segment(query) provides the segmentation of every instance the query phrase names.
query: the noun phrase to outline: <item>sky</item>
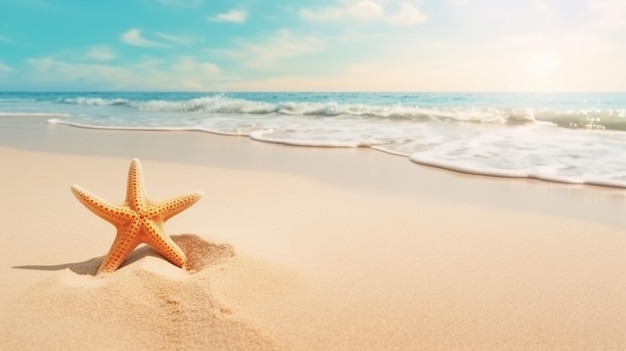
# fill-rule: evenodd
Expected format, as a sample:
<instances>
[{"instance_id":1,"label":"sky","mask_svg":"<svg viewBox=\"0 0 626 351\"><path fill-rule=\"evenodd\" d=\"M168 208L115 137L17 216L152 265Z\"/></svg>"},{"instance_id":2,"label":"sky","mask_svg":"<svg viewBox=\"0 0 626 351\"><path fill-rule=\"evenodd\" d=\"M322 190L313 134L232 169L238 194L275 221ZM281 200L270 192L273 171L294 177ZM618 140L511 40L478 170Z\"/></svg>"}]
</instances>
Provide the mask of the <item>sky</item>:
<instances>
[{"instance_id":1,"label":"sky","mask_svg":"<svg viewBox=\"0 0 626 351\"><path fill-rule=\"evenodd\" d=\"M0 91L431 91L626 91L626 0L265 0L119 0L97 1L71 0L0 0Z\"/></svg>"}]
</instances>

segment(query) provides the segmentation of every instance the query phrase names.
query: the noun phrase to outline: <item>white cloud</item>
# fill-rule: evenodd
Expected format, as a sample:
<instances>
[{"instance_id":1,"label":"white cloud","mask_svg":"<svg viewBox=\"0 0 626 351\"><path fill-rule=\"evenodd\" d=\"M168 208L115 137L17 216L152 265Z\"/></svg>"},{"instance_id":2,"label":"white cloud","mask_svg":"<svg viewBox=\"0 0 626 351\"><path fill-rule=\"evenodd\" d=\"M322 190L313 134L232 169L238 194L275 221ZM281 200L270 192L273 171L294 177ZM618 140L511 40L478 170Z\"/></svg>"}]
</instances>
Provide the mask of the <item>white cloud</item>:
<instances>
[{"instance_id":1,"label":"white cloud","mask_svg":"<svg viewBox=\"0 0 626 351\"><path fill-rule=\"evenodd\" d=\"M535 6L538 12L543 15L547 15L550 13L551 9L551 5L549 1L547 0L536 0L535 2Z\"/></svg>"},{"instance_id":2,"label":"white cloud","mask_svg":"<svg viewBox=\"0 0 626 351\"><path fill-rule=\"evenodd\" d=\"M370 0L343 0L338 6L334 6L319 8L302 8L299 13L303 19L315 21L329 21L356 20L364 22L385 22L391 25L404 26L415 25L426 21L426 17L415 5L408 1L404 1L398 5L395 11L391 11L388 6L386 7L378 1Z\"/></svg>"},{"instance_id":3,"label":"white cloud","mask_svg":"<svg viewBox=\"0 0 626 351\"><path fill-rule=\"evenodd\" d=\"M93 46L88 49L85 54L85 57L92 60L102 61L106 61L115 59L116 55L112 48L106 45L96 45L98 46Z\"/></svg>"},{"instance_id":4,"label":"white cloud","mask_svg":"<svg viewBox=\"0 0 626 351\"><path fill-rule=\"evenodd\" d=\"M13 69L12 67L6 64L2 61L0 59L0 74L4 74L9 73L14 70Z\"/></svg>"},{"instance_id":5,"label":"white cloud","mask_svg":"<svg viewBox=\"0 0 626 351\"><path fill-rule=\"evenodd\" d=\"M328 21L334 21L348 18L352 18L365 21L384 19L384 9L378 3L368 0L361 0L363 1L352 2L348 2L341 6L320 8L316 9L308 8L304 8L300 10L300 16L307 20Z\"/></svg>"},{"instance_id":6,"label":"white cloud","mask_svg":"<svg viewBox=\"0 0 626 351\"><path fill-rule=\"evenodd\" d=\"M408 2L403 2L395 14L389 16L387 20L390 24L400 26L408 26L422 23L427 20L426 16L416 7L412 4Z\"/></svg>"},{"instance_id":7,"label":"white cloud","mask_svg":"<svg viewBox=\"0 0 626 351\"><path fill-rule=\"evenodd\" d=\"M302 70L256 79L250 78L226 83L223 88L233 90L237 89L270 91L285 90L318 91L379 91L383 90L412 91L624 91L626 87L626 66L622 63L626 48L618 43L587 33L568 33L563 36L548 38L542 35L529 35L521 37L512 37L471 48L445 40L410 39L410 35L385 42L379 52L350 61L343 66L336 65L321 72L313 65L309 71Z\"/></svg>"},{"instance_id":8,"label":"white cloud","mask_svg":"<svg viewBox=\"0 0 626 351\"><path fill-rule=\"evenodd\" d=\"M163 39L171 43L184 46L188 46L202 39L194 37L193 36L185 35L177 35L166 33L161 32L157 32L156 35L162 39Z\"/></svg>"},{"instance_id":9,"label":"white cloud","mask_svg":"<svg viewBox=\"0 0 626 351\"><path fill-rule=\"evenodd\" d=\"M100 81L108 82L117 80L119 84L136 73L129 71L125 68L97 63L77 63L64 61L49 57L43 57L39 58L28 58L26 61L29 67L35 71L37 80L46 80L54 81L62 77L62 81L68 81L82 79L89 82ZM115 87L120 87L117 83Z\"/></svg>"},{"instance_id":10,"label":"white cloud","mask_svg":"<svg viewBox=\"0 0 626 351\"><path fill-rule=\"evenodd\" d=\"M611 29L617 29L626 28L626 1L622 0L588 0L589 8L597 15L598 25L604 28Z\"/></svg>"},{"instance_id":11,"label":"white cloud","mask_svg":"<svg viewBox=\"0 0 626 351\"><path fill-rule=\"evenodd\" d=\"M280 30L270 35L246 39L240 39L236 44L236 48L232 50L210 50L211 52L221 54L232 58L241 60L245 64L253 67L266 66L276 63L281 60L303 56L325 50L326 45L321 38L311 35L306 35L294 34L288 30Z\"/></svg>"},{"instance_id":12,"label":"white cloud","mask_svg":"<svg viewBox=\"0 0 626 351\"><path fill-rule=\"evenodd\" d=\"M135 46L148 47L172 47L172 45L177 46L189 46L196 42L204 40L202 38L189 35L171 34L172 33L157 32L151 33L152 35L162 39L161 41L151 40L144 37L141 29L136 28L132 28L121 35L121 39L124 43Z\"/></svg>"},{"instance_id":13,"label":"white cloud","mask_svg":"<svg viewBox=\"0 0 626 351\"><path fill-rule=\"evenodd\" d=\"M148 47L164 47L168 45L155 41L149 40L143 37L141 33L141 29L133 28L121 34L121 40L125 43L133 46Z\"/></svg>"},{"instance_id":14,"label":"white cloud","mask_svg":"<svg viewBox=\"0 0 626 351\"><path fill-rule=\"evenodd\" d=\"M217 22L236 23L238 24L246 22L249 14L246 10L242 9L232 9L226 12L217 14L218 15L208 17L209 21Z\"/></svg>"},{"instance_id":15,"label":"white cloud","mask_svg":"<svg viewBox=\"0 0 626 351\"><path fill-rule=\"evenodd\" d=\"M465 7L469 5L469 0L449 0L449 4L454 8L461 8Z\"/></svg>"},{"instance_id":16,"label":"white cloud","mask_svg":"<svg viewBox=\"0 0 626 351\"><path fill-rule=\"evenodd\" d=\"M177 61L173 66L173 69L178 72L185 73L190 73L196 75L208 75L215 76L221 72L220 68L216 65L211 63L205 62L200 62L193 57L180 57Z\"/></svg>"},{"instance_id":17,"label":"white cloud","mask_svg":"<svg viewBox=\"0 0 626 351\"><path fill-rule=\"evenodd\" d=\"M372 1L364 0L365 1L351 2L346 3L342 6L318 8L304 8L300 10L300 16L305 19L309 20L324 21L335 21L347 18L353 18L366 21L379 19L384 16L384 10L380 5Z\"/></svg>"},{"instance_id":18,"label":"white cloud","mask_svg":"<svg viewBox=\"0 0 626 351\"><path fill-rule=\"evenodd\" d=\"M68 84L86 84L90 87L95 87L99 89L123 89L128 90L132 89L171 90L205 90L219 88L216 84L216 79L220 74L219 67L207 62L201 62L192 57L180 57L171 61L166 61L161 59L147 58L135 63L126 65L112 65L101 63L93 63L75 62L48 57L28 58L27 63L33 74L31 78L35 83L48 84L57 84L64 81Z\"/></svg>"}]
</instances>

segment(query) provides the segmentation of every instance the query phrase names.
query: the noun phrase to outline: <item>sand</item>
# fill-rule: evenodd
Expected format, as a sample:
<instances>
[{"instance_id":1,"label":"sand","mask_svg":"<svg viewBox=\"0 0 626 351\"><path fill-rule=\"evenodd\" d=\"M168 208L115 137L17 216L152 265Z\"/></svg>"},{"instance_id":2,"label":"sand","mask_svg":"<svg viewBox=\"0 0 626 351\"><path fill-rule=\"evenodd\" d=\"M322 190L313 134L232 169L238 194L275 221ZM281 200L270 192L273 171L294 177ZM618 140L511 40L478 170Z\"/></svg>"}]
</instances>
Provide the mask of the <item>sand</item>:
<instances>
[{"instance_id":1,"label":"sand","mask_svg":"<svg viewBox=\"0 0 626 351\"><path fill-rule=\"evenodd\" d=\"M626 216L626 197L618 190L464 176L433 170L369 150L319 150L268 145L239 138L211 136L199 133L168 133L92 131L4 117L0 119L0 224L0 349L127 350L387 350L626 350ZM149 199L160 200L198 189L206 194L200 202L167 222L166 229L193 259L193 273L179 270L145 246L138 248L116 273L103 279L92 276L114 238L114 228L88 211L70 194L69 185L78 184L111 202L124 199L126 170L131 157L141 158Z\"/></svg>"}]
</instances>

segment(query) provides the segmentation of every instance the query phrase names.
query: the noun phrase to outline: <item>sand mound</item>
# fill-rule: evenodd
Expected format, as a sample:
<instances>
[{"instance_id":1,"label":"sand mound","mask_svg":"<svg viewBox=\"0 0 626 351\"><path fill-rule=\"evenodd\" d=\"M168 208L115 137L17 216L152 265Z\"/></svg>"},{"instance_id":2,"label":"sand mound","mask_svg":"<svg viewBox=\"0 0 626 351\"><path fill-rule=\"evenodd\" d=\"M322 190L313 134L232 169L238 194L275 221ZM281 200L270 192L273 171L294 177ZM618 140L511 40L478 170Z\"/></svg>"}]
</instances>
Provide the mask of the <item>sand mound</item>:
<instances>
[{"instance_id":1,"label":"sand mound","mask_svg":"<svg viewBox=\"0 0 626 351\"><path fill-rule=\"evenodd\" d=\"M71 265L34 284L28 293L20 298L5 309L0 326L0 344L9 349L46 349L53 344L59 349L90 349L99 350L128 349L131 344L133 349L168 350L226 349L231 350L263 350L274 349L273 343L259 330L248 323L237 318L229 306L221 305L211 294L211 274L203 274L202 269L212 265L227 265L234 252L231 246L208 243L194 234L172 236L189 257L190 274L170 264L146 246L136 250L122 268L104 279L93 277L101 258Z\"/></svg>"},{"instance_id":2,"label":"sand mound","mask_svg":"<svg viewBox=\"0 0 626 351\"><path fill-rule=\"evenodd\" d=\"M235 255L234 249L230 245L224 244L217 244L208 242L196 235L192 234L180 234L171 236L187 256L187 268L191 273L195 273L210 265L217 264Z\"/></svg>"}]
</instances>

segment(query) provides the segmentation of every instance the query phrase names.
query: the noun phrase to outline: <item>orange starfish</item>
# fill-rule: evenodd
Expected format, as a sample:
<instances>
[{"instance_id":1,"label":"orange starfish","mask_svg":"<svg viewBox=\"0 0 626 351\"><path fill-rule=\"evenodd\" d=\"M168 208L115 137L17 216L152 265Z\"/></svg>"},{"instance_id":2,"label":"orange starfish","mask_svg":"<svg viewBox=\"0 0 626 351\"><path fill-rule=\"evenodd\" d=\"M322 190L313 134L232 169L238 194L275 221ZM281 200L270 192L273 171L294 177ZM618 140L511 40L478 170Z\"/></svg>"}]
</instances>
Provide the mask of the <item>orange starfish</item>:
<instances>
[{"instance_id":1,"label":"orange starfish","mask_svg":"<svg viewBox=\"0 0 626 351\"><path fill-rule=\"evenodd\" d=\"M160 202L152 202L145 197L142 170L138 159L133 159L129 168L126 201L121 204L111 204L88 192L79 186L74 185L70 188L79 201L95 214L114 225L117 230L116 237L108 253L97 272L96 275L114 272L124 261L129 254L141 243L147 244L176 266L185 268L186 258L184 253L169 236L164 233L163 224L170 218L188 208L201 198L202 193L198 191Z\"/></svg>"}]
</instances>

